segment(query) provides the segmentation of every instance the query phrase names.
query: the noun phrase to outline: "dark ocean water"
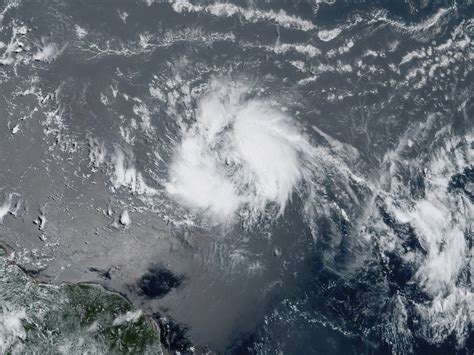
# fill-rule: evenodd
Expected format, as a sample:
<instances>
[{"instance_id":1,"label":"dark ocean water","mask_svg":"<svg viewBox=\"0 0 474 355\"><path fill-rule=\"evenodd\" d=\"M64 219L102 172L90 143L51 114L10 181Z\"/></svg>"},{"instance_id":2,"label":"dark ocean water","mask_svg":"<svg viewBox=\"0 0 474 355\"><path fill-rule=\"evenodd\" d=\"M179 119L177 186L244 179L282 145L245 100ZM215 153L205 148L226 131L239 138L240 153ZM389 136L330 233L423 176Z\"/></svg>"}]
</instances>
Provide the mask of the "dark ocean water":
<instances>
[{"instance_id":1,"label":"dark ocean water","mask_svg":"<svg viewBox=\"0 0 474 355\"><path fill-rule=\"evenodd\" d=\"M119 319L134 330L138 318L147 332L152 318L159 325L162 349L185 353L280 354L472 354L474 347L472 324L474 311L472 246L474 207L473 3L466 1L256 1L206 2L137 0L49 1L12 0L0 2L0 241L11 251L7 259L42 283L97 283L124 296L135 307L150 317ZM29 308L26 301L0 293L0 352L21 353L46 346L48 337L28 330L39 308L47 315L68 311L48 302ZM119 352L114 341L82 323L71 323L71 336L95 340L89 349L80 343L61 347L68 337L53 338L58 351L104 353L106 348ZM0 275L1 287L7 290L15 283L5 267ZM107 326L122 313L116 310L103 319ZM158 352L152 345L128 350Z\"/></svg>"}]
</instances>

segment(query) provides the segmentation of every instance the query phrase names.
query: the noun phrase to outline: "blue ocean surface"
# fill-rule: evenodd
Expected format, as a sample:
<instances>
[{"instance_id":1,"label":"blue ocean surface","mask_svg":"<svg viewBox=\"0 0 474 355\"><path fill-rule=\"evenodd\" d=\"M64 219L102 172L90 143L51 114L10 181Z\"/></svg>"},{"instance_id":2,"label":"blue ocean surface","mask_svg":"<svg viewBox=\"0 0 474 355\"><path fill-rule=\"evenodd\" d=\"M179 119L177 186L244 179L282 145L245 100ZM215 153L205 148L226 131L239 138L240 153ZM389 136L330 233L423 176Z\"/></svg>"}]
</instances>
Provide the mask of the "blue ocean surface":
<instances>
[{"instance_id":1,"label":"blue ocean surface","mask_svg":"<svg viewBox=\"0 0 474 355\"><path fill-rule=\"evenodd\" d=\"M84 0L0 0L0 277L0 354L46 353L317 354L472 354L474 350L473 236L474 204L474 103L473 99L474 5L471 1L349 1L327 0L298 1Z\"/></svg>"}]
</instances>

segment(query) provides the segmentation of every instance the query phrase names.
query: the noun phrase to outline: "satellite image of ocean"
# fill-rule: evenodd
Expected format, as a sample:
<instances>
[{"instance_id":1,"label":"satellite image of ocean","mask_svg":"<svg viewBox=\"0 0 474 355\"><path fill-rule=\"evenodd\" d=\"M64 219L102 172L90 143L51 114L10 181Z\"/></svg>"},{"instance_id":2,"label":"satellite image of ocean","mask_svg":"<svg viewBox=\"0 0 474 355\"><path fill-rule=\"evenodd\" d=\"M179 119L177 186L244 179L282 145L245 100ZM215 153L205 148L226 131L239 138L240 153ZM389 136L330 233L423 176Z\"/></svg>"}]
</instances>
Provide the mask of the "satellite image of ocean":
<instances>
[{"instance_id":1,"label":"satellite image of ocean","mask_svg":"<svg viewBox=\"0 0 474 355\"><path fill-rule=\"evenodd\" d=\"M474 354L474 0L215 0L0 0L0 354L223 354L330 355Z\"/></svg>"}]
</instances>

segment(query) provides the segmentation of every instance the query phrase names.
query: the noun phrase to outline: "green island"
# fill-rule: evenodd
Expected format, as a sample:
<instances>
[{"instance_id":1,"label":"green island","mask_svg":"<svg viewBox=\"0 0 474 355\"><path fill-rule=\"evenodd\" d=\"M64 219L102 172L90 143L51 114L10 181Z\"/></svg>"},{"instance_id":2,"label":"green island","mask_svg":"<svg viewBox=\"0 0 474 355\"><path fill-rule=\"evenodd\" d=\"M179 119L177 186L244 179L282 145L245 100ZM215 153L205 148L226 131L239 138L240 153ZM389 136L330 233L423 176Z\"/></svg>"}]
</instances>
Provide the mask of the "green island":
<instances>
[{"instance_id":1,"label":"green island","mask_svg":"<svg viewBox=\"0 0 474 355\"><path fill-rule=\"evenodd\" d=\"M100 354L162 354L158 326L140 311L136 309L120 295L110 292L98 285L90 284L66 284L57 286L38 283L25 273L16 265L10 261L5 251L0 248L0 354L71 354L75 353Z\"/></svg>"}]
</instances>

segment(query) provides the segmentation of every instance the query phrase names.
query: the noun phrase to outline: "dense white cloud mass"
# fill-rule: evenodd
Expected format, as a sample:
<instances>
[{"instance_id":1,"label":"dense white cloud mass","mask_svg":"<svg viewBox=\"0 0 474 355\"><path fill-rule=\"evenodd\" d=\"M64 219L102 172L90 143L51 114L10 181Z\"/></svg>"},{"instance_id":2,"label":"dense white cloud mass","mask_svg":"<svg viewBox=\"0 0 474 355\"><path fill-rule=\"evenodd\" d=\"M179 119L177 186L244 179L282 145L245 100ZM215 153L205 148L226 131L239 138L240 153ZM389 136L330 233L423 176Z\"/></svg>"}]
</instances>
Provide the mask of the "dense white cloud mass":
<instances>
[{"instance_id":1,"label":"dense white cloud mass","mask_svg":"<svg viewBox=\"0 0 474 355\"><path fill-rule=\"evenodd\" d=\"M195 123L185 132L181 143L177 148L169 172L168 193L184 206L198 212L205 212L208 217L221 221L230 220L239 209L245 208L255 215L264 210L269 204L276 205L282 213L296 186L303 176L303 162L309 143L296 127L291 117L264 100L246 97L247 87L242 84L231 84L218 81L214 83L209 93L201 100Z\"/></svg>"}]
</instances>

